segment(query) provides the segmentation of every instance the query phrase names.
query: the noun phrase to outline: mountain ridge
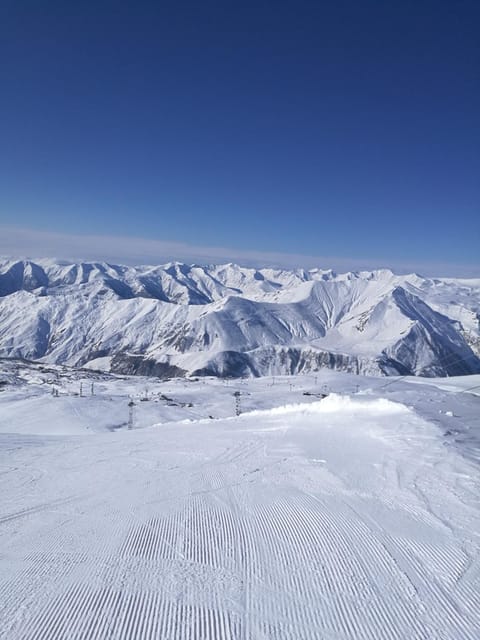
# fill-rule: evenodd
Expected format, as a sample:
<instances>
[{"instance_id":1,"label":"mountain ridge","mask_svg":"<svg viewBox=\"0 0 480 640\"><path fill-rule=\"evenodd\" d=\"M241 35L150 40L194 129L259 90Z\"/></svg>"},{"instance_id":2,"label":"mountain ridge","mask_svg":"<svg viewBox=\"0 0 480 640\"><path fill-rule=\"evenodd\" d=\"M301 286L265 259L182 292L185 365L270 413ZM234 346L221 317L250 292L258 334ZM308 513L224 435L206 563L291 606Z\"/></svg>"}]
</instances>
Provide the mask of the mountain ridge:
<instances>
[{"instance_id":1,"label":"mountain ridge","mask_svg":"<svg viewBox=\"0 0 480 640\"><path fill-rule=\"evenodd\" d=\"M422 278L419 274L398 275L387 269L338 274L328 269L258 269L231 264L203 266L180 263L134 267L98 262L0 259L0 356L24 358L74 366L98 367L125 373L141 373L147 370L154 375L215 375L232 376L308 372L323 367L379 375L459 375L480 372L480 284L479 280Z\"/></svg>"}]
</instances>

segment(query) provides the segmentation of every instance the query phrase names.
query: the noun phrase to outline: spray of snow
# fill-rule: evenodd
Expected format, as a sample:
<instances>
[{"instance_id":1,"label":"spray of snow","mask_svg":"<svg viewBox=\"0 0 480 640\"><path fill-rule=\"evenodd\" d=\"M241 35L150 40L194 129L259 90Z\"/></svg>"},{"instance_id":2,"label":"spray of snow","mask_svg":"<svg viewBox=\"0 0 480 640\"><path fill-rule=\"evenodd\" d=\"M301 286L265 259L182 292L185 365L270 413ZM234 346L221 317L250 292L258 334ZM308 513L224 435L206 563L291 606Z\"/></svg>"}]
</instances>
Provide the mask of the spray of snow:
<instances>
[{"instance_id":1,"label":"spray of snow","mask_svg":"<svg viewBox=\"0 0 480 640\"><path fill-rule=\"evenodd\" d=\"M405 405L382 398L372 399L359 398L333 393L324 399L313 403L306 403L290 404L266 410L256 410L242 415L246 416L273 416L294 414L299 415L331 414L336 413L350 414L360 412L371 413L379 415L406 413L410 411Z\"/></svg>"}]
</instances>

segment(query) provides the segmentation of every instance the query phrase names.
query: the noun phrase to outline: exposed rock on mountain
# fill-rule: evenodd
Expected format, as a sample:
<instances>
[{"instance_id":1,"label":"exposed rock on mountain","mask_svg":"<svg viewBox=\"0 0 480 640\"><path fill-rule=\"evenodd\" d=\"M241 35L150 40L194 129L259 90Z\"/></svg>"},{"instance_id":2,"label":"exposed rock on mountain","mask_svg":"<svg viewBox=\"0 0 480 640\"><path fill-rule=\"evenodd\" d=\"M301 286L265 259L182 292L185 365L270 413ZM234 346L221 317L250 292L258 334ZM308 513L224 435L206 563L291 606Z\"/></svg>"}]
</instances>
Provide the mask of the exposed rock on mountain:
<instances>
[{"instance_id":1,"label":"exposed rock on mountain","mask_svg":"<svg viewBox=\"0 0 480 640\"><path fill-rule=\"evenodd\" d=\"M35 262L0 260L0 357L18 357L132 373L166 376L185 375L251 376L314 371L322 367L368 374L441 376L480 373L480 280L426 279L414 274L400 276L386 270L340 274L321 270L248 269L231 264L207 267L174 263L155 267L129 267L98 263L73 264L49 260Z\"/></svg>"}]
</instances>

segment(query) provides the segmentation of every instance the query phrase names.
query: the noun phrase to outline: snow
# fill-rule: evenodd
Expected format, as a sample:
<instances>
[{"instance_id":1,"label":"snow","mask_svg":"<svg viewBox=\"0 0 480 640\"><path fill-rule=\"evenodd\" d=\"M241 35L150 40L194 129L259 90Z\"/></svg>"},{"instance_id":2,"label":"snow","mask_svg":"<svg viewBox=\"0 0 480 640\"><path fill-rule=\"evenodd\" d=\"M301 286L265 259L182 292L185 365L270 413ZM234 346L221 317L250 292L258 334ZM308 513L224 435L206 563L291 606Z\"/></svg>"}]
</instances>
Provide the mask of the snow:
<instances>
[{"instance_id":1,"label":"snow","mask_svg":"<svg viewBox=\"0 0 480 640\"><path fill-rule=\"evenodd\" d=\"M95 358L84 364L84 368L88 369L106 371L110 371L112 356L105 356L103 357Z\"/></svg>"},{"instance_id":2,"label":"snow","mask_svg":"<svg viewBox=\"0 0 480 640\"><path fill-rule=\"evenodd\" d=\"M411 638L476 640L480 635L480 502L480 428L477 395L466 391L479 383L479 375L455 379L378 379L326 371L310 376L279 376L244 380L135 378L1 360L0 385L0 639L36 640L92 638L186 640L334 638L358 640ZM134 402L134 429L128 430L128 401ZM235 395L238 391L241 415L235 417Z\"/></svg>"},{"instance_id":3,"label":"snow","mask_svg":"<svg viewBox=\"0 0 480 640\"><path fill-rule=\"evenodd\" d=\"M379 398L374 400L367 400L361 397L356 397L344 396L334 393L330 393L326 398L316 402L295 404L281 406L268 410L253 411L248 413L246 417L267 415L269 416L284 415L318 415L336 413L343 413L352 414L358 412L368 412L374 414L395 414L407 411L405 406L383 398Z\"/></svg>"},{"instance_id":4,"label":"snow","mask_svg":"<svg viewBox=\"0 0 480 640\"><path fill-rule=\"evenodd\" d=\"M455 391L468 392L473 394L480 395L480 375L472 375L468 376L460 376L445 378L423 379L425 378L407 378L410 383L428 384L435 386L440 389L451 390Z\"/></svg>"},{"instance_id":5,"label":"snow","mask_svg":"<svg viewBox=\"0 0 480 640\"><path fill-rule=\"evenodd\" d=\"M119 373L152 372L155 364L158 376L174 367L177 375L255 376L312 372L328 365L331 369L378 375L406 374L429 376L470 374L480 372L480 288L477 280L428 279L412 274L400 277L387 270L341 274L315 269L308 271L298 270L250 269L231 264L206 267L173 263L161 266L131 267L101 263L66 264L44 259L34 263L27 261L0 261L0 356L40 359L46 363L106 369Z\"/></svg>"}]
</instances>

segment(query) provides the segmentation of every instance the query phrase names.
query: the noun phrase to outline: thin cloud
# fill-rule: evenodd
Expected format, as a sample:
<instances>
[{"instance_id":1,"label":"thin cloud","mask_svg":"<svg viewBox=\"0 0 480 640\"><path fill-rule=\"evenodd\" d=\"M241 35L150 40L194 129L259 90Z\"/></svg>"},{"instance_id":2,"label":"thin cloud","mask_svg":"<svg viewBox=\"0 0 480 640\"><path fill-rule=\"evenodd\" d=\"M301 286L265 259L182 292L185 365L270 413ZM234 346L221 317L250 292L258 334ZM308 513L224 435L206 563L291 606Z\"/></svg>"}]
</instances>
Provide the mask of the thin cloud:
<instances>
[{"instance_id":1,"label":"thin cloud","mask_svg":"<svg viewBox=\"0 0 480 640\"><path fill-rule=\"evenodd\" d=\"M478 277L480 273L480 266L443 263L434 263L387 261L383 259L364 259L327 256L315 256L274 252L265 252L217 247L196 246L183 243L124 236L81 235L0 225L0 256L35 259L49 257L65 260L78 261L102 261L127 264L159 264L171 261L205 264L235 262L245 266L261 267L308 268L316 267L338 271L363 270L389 268L399 273L417 272L427 276Z\"/></svg>"}]
</instances>

